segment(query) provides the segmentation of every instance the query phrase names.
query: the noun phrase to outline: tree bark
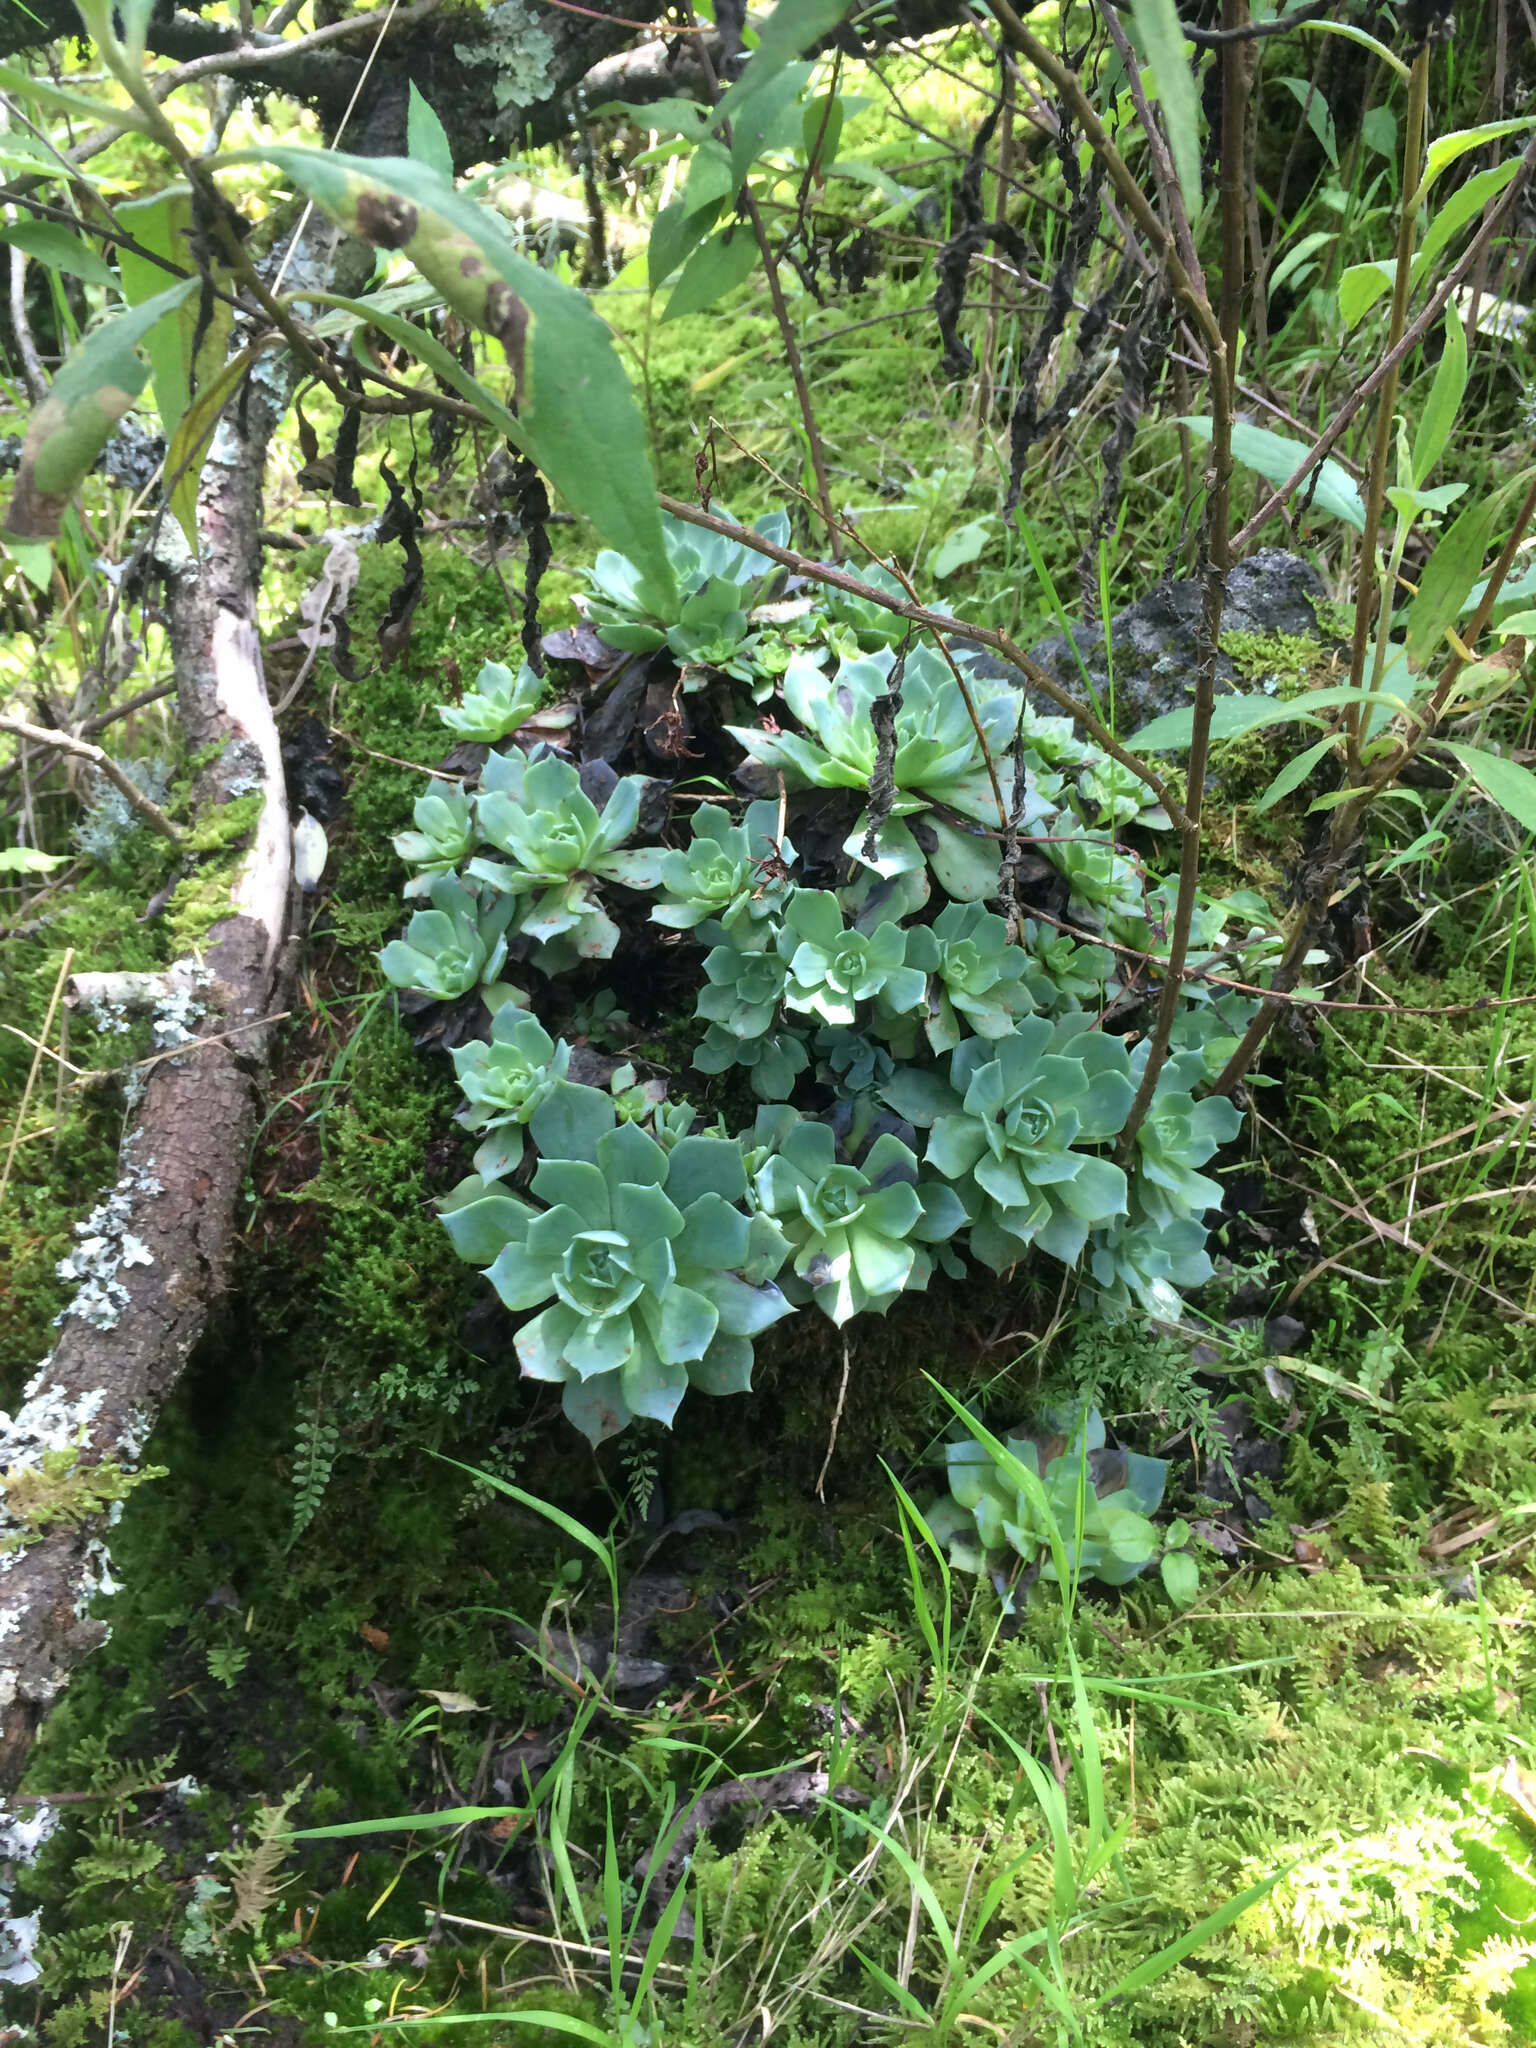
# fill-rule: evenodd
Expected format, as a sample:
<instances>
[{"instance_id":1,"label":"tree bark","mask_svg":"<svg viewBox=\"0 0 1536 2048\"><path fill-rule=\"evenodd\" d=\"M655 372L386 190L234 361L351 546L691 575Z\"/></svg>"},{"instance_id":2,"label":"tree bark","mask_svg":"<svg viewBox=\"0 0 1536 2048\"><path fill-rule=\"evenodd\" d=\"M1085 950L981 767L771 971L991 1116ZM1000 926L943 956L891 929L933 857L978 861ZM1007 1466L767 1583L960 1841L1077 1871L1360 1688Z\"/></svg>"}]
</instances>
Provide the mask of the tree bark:
<instances>
[{"instance_id":1,"label":"tree bark","mask_svg":"<svg viewBox=\"0 0 1536 2048\"><path fill-rule=\"evenodd\" d=\"M76 1454L75 1474L105 1463L131 1470L223 1287L234 1238L234 1208L258 1108L282 960L289 904L290 834L278 737L264 686L255 620L262 479L267 443L287 396L281 375L265 384L257 372L239 430L221 427L204 474L201 507L204 559L172 577L169 612L181 723L192 750L218 749L199 786L202 802L217 804L258 789L266 800L252 841L230 885L228 913L208 936L196 1034L180 1052L155 1064L121 1155L122 1176L84 1225L70 1264L82 1286L62 1318L59 1342L27 1388L15 1418L0 1418L0 1474L42 1471L45 1453ZM100 1516L54 1521L41 1531L7 1515L0 1503L0 1539L16 1546L0 1555L0 1789L15 1787L40 1720L82 1658L110 1632L91 1607L114 1586Z\"/></svg>"},{"instance_id":2,"label":"tree bark","mask_svg":"<svg viewBox=\"0 0 1536 2048\"><path fill-rule=\"evenodd\" d=\"M409 86L413 81L445 123L459 171L557 140L570 132L579 110L615 96L639 102L695 90L700 71L690 35L660 39L663 59L636 45L635 22L651 22L664 12L665 0L584 0L589 12L575 13L522 0L487 8L450 1L430 19L386 37L368 73L366 94L351 116L342 146L363 155L404 153ZM314 109L327 135L335 133L361 80L373 39L365 32L355 39L237 73L242 93L280 93ZM895 7L864 30L840 29L824 41L856 53L899 37L919 37L956 24L965 16L962 0L896 0ZM151 54L181 63L244 47L236 29L161 8L150 24L146 45ZM28 0L27 8L0 8L0 58L82 32L73 0ZM513 59L527 83L523 97L502 99ZM625 53L635 60L630 76L624 63L612 64Z\"/></svg>"}]
</instances>

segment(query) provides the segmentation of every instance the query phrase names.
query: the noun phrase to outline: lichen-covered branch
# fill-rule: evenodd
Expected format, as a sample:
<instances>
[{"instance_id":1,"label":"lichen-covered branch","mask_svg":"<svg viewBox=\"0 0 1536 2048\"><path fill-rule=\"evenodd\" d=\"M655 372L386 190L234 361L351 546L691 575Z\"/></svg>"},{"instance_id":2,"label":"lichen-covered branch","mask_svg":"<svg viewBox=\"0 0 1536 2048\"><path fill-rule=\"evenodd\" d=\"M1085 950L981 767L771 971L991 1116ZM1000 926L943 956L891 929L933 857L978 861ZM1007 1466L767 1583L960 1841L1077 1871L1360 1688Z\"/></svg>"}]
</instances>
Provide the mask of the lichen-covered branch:
<instances>
[{"instance_id":1,"label":"lichen-covered branch","mask_svg":"<svg viewBox=\"0 0 1536 2048\"><path fill-rule=\"evenodd\" d=\"M254 616L260 549L261 481L267 442L287 394L280 368L257 369L239 430L221 428L205 473L201 511L206 556L172 574L169 611L181 722L190 749L208 759L196 795L201 806L218 806L260 792L265 801L253 838L229 878L227 911L209 932L199 976L169 971L161 1002L174 1007L176 1031L193 1033L180 1051L155 1063L123 1150L118 1181L76 1231L79 1242L62 1269L77 1285L53 1352L40 1365L15 1416L0 1419L0 1787L14 1788L37 1725L79 1661L109 1633L94 1603L113 1588L101 1500L120 1497L119 1477L131 1477L158 1412L208 1323L232 1250L234 1205L258 1106L267 1033L250 1025L269 1016L279 975L289 899L290 835L277 734L263 683ZM27 1503L45 1479L55 1493L78 1480L75 1491L91 1511L28 1519Z\"/></svg>"}]
</instances>

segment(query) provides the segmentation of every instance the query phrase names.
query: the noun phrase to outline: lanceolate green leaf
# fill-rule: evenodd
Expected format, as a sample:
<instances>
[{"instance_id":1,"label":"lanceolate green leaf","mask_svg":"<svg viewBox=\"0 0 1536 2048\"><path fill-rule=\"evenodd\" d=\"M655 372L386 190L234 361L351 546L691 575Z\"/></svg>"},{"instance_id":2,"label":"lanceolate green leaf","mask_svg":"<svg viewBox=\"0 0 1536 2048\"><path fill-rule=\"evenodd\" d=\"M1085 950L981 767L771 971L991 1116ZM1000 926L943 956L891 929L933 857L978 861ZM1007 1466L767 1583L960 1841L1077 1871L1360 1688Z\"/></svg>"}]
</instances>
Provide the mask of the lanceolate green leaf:
<instances>
[{"instance_id":1,"label":"lanceolate green leaf","mask_svg":"<svg viewBox=\"0 0 1536 2048\"><path fill-rule=\"evenodd\" d=\"M1293 757L1276 775L1255 806L1255 810L1261 812L1268 810L1299 786L1323 760L1337 743L1334 735L1329 734Z\"/></svg>"},{"instance_id":2,"label":"lanceolate green leaf","mask_svg":"<svg viewBox=\"0 0 1536 2048\"><path fill-rule=\"evenodd\" d=\"M1301 106L1311 129L1332 166L1337 169L1339 160L1334 120L1326 99L1312 80L1287 77L1279 81L1291 91Z\"/></svg>"},{"instance_id":3,"label":"lanceolate green leaf","mask_svg":"<svg viewBox=\"0 0 1536 2048\"><path fill-rule=\"evenodd\" d=\"M1443 352L1414 437L1412 463L1414 486L1421 486L1436 465L1450 437L1466 386L1468 375L1468 353L1464 327L1455 306L1446 307Z\"/></svg>"},{"instance_id":4,"label":"lanceolate green leaf","mask_svg":"<svg viewBox=\"0 0 1536 2048\"><path fill-rule=\"evenodd\" d=\"M659 212L654 222L647 252L647 279L653 292L674 273L687 256L704 241L722 209L724 201L720 199L690 213L685 199L677 199Z\"/></svg>"},{"instance_id":5,"label":"lanceolate green leaf","mask_svg":"<svg viewBox=\"0 0 1536 2048\"><path fill-rule=\"evenodd\" d=\"M333 294L313 294L314 300L355 314L360 322L373 327L397 345L406 348L452 388L478 408L487 421L516 445L522 445L524 430L522 423L431 333L410 320L389 311L371 299L356 300Z\"/></svg>"},{"instance_id":6,"label":"lanceolate green leaf","mask_svg":"<svg viewBox=\"0 0 1536 2048\"><path fill-rule=\"evenodd\" d=\"M1233 426L1232 451L1235 459L1276 485L1284 484L1308 451L1305 443L1240 421ZM1311 507L1339 517L1359 531L1364 531L1365 513L1359 490L1343 468L1331 458L1324 458ZM1213 422L1201 417L1185 417L1181 423L1203 440L1210 442Z\"/></svg>"},{"instance_id":7,"label":"lanceolate green leaf","mask_svg":"<svg viewBox=\"0 0 1536 2048\"><path fill-rule=\"evenodd\" d=\"M1157 97L1163 109L1164 124L1187 215L1193 220L1200 208L1200 153L1199 102L1182 26L1173 0L1132 0L1131 13L1138 40L1154 75Z\"/></svg>"},{"instance_id":8,"label":"lanceolate green leaf","mask_svg":"<svg viewBox=\"0 0 1536 2048\"><path fill-rule=\"evenodd\" d=\"M1216 701L1211 724L1211 738L1218 739L1238 736L1250 731L1292 722L1321 723L1318 712L1354 703L1390 703L1395 709L1399 700L1391 696L1342 685L1310 691L1295 699L1283 700L1260 694L1223 696ZM1138 750L1165 751L1189 746L1192 738L1193 708L1183 708L1161 715L1134 735L1133 743Z\"/></svg>"},{"instance_id":9,"label":"lanceolate green leaf","mask_svg":"<svg viewBox=\"0 0 1536 2048\"><path fill-rule=\"evenodd\" d=\"M1521 158L1513 157L1503 163L1469 177L1434 214L1413 264L1414 283L1456 233L1502 191L1519 170Z\"/></svg>"},{"instance_id":10,"label":"lanceolate green leaf","mask_svg":"<svg viewBox=\"0 0 1536 2048\"><path fill-rule=\"evenodd\" d=\"M1451 132L1435 139L1428 149L1424 171L1415 200L1416 205L1422 203L1430 187L1443 170L1468 152L1507 135L1524 132L1536 125L1536 116L1523 116L1481 124L1474 128Z\"/></svg>"},{"instance_id":11,"label":"lanceolate green leaf","mask_svg":"<svg viewBox=\"0 0 1536 2048\"><path fill-rule=\"evenodd\" d=\"M448 182L453 181L453 164L451 143L440 118L412 80L410 85L407 124L407 153L413 160L424 165Z\"/></svg>"},{"instance_id":12,"label":"lanceolate green leaf","mask_svg":"<svg viewBox=\"0 0 1536 2048\"><path fill-rule=\"evenodd\" d=\"M165 469L171 508L194 552L198 550L197 495L202 460L222 412L249 370L259 351L248 347L224 366L206 386L200 388L169 438Z\"/></svg>"},{"instance_id":13,"label":"lanceolate green leaf","mask_svg":"<svg viewBox=\"0 0 1536 2048\"><path fill-rule=\"evenodd\" d=\"M1347 328L1353 329L1364 315L1393 285L1395 274L1395 260L1382 260L1353 265L1344 271L1339 281L1338 296L1341 315Z\"/></svg>"},{"instance_id":14,"label":"lanceolate green leaf","mask_svg":"<svg viewBox=\"0 0 1536 2048\"><path fill-rule=\"evenodd\" d=\"M1482 749L1462 744L1446 743L1446 749L1459 761L1482 791L1527 830L1536 833L1536 775L1517 763Z\"/></svg>"},{"instance_id":15,"label":"lanceolate green leaf","mask_svg":"<svg viewBox=\"0 0 1536 2048\"><path fill-rule=\"evenodd\" d=\"M67 360L29 422L15 489L4 524L5 533L23 541L50 540L57 536L64 509L118 421L130 408L149 374L136 350L155 325L180 306L196 281L188 280L99 327Z\"/></svg>"},{"instance_id":16,"label":"lanceolate green leaf","mask_svg":"<svg viewBox=\"0 0 1536 2048\"><path fill-rule=\"evenodd\" d=\"M1408 659L1415 669L1423 669L1438 657L1446 630L1455 624L1471 590L1481 575L1499 504L1497 494L1473 501L1441 535L1419 580L1419 588L1408 609L1406 637Z\"/></svg>"},{"instance_id":17,"label":"lanceolate green leaf","mask_svg":"<svg viewBox=\"0 0 1536 2048\"><path fill-rule=\"evenodd\" d=\"M702 312L745 280L755 266L759 253L752 229L744 223L735 223L711 237L690 257L670 295L664 321Z\"/></svg>"},{"instance_id":18,"label":"lanceolate green leaf","mask_svg":"<svg viewBox=\"0 0 1536 2048\"><path fill-rule=\"evenodd\" d=\"M727 121L733 122L746 104L774 80L785 67L829 33L848 14L851 0L780 0L760 32L758 44L739 81L722 97L712 124L717 128Z\"/></svg>"},{"instance_id":19,"label":"lanceolate green leaf","mask_svg":"<svg viewBox=\"0 0 1536 2048\"><path fill-rule=\"evenodd\" d=\"M426 166L405 158L358 159L331 152L279 146L241 153L225 161L269 161L346 230L409 258L462 318L502 341L512 369L521 442L574 509L591 520L600 535L639 566L660 610L675 603L675 587L646 456L642 420L607 329L583 296L518 253L500 219Z\"/></svg>"},{"instance_id":20,"label":"lanceolate green leaf","mask_svg":"<svg viewBox=\"0 0 1536 2048\"><path fill-rule=\"evenodd\" d=\"M214 379L225 360L233 313L227 302L215 298L200 329L202 290L184 300L175 317L156 327L146 339L145 351L150 361L155 399L165 435L173 436L195 388ZM184 271L193 269L190 238L194 226L191 187L176 183L148 198L121 203L115 210L124 228L145 250ZM148 257L120 247L118 258L124 296L132 307L141 304L166 290L171 274Z\"/></svg>"},{"instance_id":21,"label":"lanceolate green leaf","mask_svg":"<svg viewBox=\"0 0 1536 2048\"><path fill-rule=\"evenodd\" d=\"M25 101L31 101L53 112L60 112L97 123L147 134L152 132L147 118L135 108L96 100L55 86L45 79L38 79L15 67L0 62L0 88Z\"/></svg>"},{"instance_id":22,"label":"lanceolate green leaf","mask_svg":"<svg viewBox=\"0 0 1536 2048\"><path fill-rule=\"evenodd\" d=\"M19 248L31 259L50 269L70 274L87 283L115 289L118 280L98 252L61 225L43 221L23 221L13 225L0 225L0 242Z\"/></svg>"}]
</instances>

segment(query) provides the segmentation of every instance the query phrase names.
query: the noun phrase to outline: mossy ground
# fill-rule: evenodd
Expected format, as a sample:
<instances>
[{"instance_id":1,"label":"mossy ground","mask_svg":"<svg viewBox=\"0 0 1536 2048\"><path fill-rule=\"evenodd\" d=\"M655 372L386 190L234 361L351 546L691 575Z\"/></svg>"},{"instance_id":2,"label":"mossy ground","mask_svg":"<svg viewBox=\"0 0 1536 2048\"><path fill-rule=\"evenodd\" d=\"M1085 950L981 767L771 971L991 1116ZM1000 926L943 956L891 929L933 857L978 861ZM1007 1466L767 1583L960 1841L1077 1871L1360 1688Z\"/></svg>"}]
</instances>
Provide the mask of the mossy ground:
<instances>
[{"instance_id":1,"label":"mossy ground","mask_svg":"<svg viewBox=\"0 0 1536 2048\"><path fill-rule=\"evenodd\" d=\"M360 681L321 663L306 703L331 728L348 783L241 1221L248 1248L226 1306L149 1447L168 1475L133 1492L113 1533L113 1632L48 1721L27 1784L71 1799L19 1902L42 1911L47 1977L8 2004L52 2048L117 2039L174 2048L255 2028L296 2044L388 2014L526 2007L605 2019L605 1964L443 1921L428 1944L433 1909L580 1943L552 1851L563 1841L599 1947L606 1828L624 1883L715 1758L727 1777L829 1757L908 1845L952 1922L1012 1862L983 1948L1040 1924L1052 1898L1051 1838L1006 1742L1069 1744L1064 1643L1093 1687L1109 1814L1128 1834L1061 1950L1062 1977L1084 2004L1246 1885L1281 1871L1278 1887L1158 1984L1087 2022L1104 2048L1263 2048L1418 2040L1448 2047L1536 2038L1532 1660L1526 1522L1536 1491L1536 1273L1519 1201L1535 1017L1518 1008L1449 1019L1336 1014L1308 1043L1282 1042L1284 1089L1258 1095L1249 1214L1278 1237L1265 1265L1249 1222L1233 1223L1229 1250L1266 1307L1294 1289L1311 1341L1277 1381L1247 1354L1206 1375L1138 1329L1053 1328L1055 1289L944 1283L842 1337L806 1315L763 1343L753 1398L685 1404L673 1435L638 1430L594 1457L517 1369L503 1326L446 1247L431 1204L465 1169L445 1064L416 1050L369 957L398 928L401 869L389 845L445 742L431 707L485 659L516 660L517 606L476 550L435 542L407 652L388 669L372 660L399 553L368 546L352 614ZM995 1645L993 1591L956 1582L954 1676L934 1670L880 1457L923 1494L944 1417L923 1373L1010 1423L1051 1394L1090 1389L1127 1439L1174 1456L1179 1505L1195 1513L1214 1404L1239 1393L1285 1457L1269 1506L1183 1615L1151 1584L1080 1603L1069 1621L1043 1590ZM706 2048L759 2028L804 2048L894 2039L882 1971L935 2007L946 1979L942 1951L892 1856L864 1872L856 1949L835 1890L869 1847L855 1819L819 1810L701 1841L688 1878L699 1947L674 1944L661 2039ZM921 566L945 529L997 510L996 454L939 377L926 314L806 351L835 480L871 542ZM772 333L749 288L710 320L653 324L643 293L604 301L635 366L664 489L691 494L699 450L713 445L720 496L746 518L780 501L770 468L801 481L803 450ZM262 1851L257 1816L290 1800L290 1825L338 1828L457 1805L516 1806L516 1756L537 1783L584 1702L513 1626L603 1628L603 1579L578 1542L462 1465L473 1465L615 1538L626 1579L648 1566L684 1582L652 1628L671 1675L654 1699L603 1703L532 1822L347 1835ZM8 1289L0 1368L8 1400L48 1346L72 1226L114 1174L123 1095L114 1081L56 1096L47 1071L0 1216ZM161 965L172 934L137 919L176 858L138 833L5 945L7 1019L37 1035L67 949L94 968ZM1472 843L1433 887L1480 918L1442 915L1388 963L1392 996L1431 1007L1506 993L1531 956L1496 850ZM1110 602L1137 596L1176 550L1177 433L1152 428L1127 479ZM1026 639L1055 622L1017 536L1000 526L945 596ZM1025 497L1050 579L1073 602L1077 541L1100 481L1081 463ZM1025 2046L1054 2038L1049 2008L1013 1969L967 2000L968 2032ZM1303 841L1293 810L1263 839L1246 809L1219 861L1274 886ZM927 304L926 274L806 311L807 337ZM558 527L545 624L560 625L586 546ZM319 545L273 571L266 599L272 627L319 570ZM67 1056L81 1067L116 1067L127 1043L72 1026ZM0 1034L0 1094L19 1102L32 1049ZM492 2019L479 2036L425 2021L412 2039L554 2040ZM938 82L919 117L942 127L975 111ZM1405 929L1431 878L1404 870L1390 899ZM1258 746L1235 795L1250 802L1279 761ZM1083 1769L1066 1786L1076 1836L1087 1820Z\"/></svg>"},{"instance_id":2,"label":"mossy ground","mask_svg":"<svg viewBox=\"0 0 1536 2048\"><path fill-rule=\"evenodd\" d=\"M968 1683L972 1731L922 1832L923 1868L948 1914L1013 1858L992 1941L1035 1925L1050 1895L1047 1835L993 1726L1031 1740L1042 1724L1037 1677L1059 1669L1061 1614L1043 1597L981 1663L997 1613L989 1589L956 1585L957 1677L945 1691L921 1635L882 1456L917 1489L941 1421L923 1371L1010 1421L1047 1393L1089 1386L1133 1441L1203 1429L1211 1403L1239 1390L1287 1447L1273 1514L1185 1616L1151 1586L1081 1606L1067 1633L1089 1682L1143 1687L1135 1703L1099 1696L1107 1796L1130 1833L1063 1968L1082 2003L1228 1896L1282 1868L1280 1887L1166 1980L1089 2023L1103 2044L1311 2043L1522 2040L1536 2024L1531 1832L1504 1765L1535 1739L1521 1508L1536 1486L1533 1338L1478 1295L1480 1211L1449 1217L1437 1245L1466 1281L1379 1246L1369 1288L1331 1268L1301 1298L1314 1335L1285 1399L1272 1399L1256 1361L1223 1388L1136 1335L1074 1327L1044 1348L1054 1295L938 1283L894 1318L851 1329L841 1413L842 1339L814 1318L765 1343L751 1401L685 1404L673 1436L639 1432L593 1457L516 1365L468 1270L446 1257L431 1202L464 1168L444 1065L418 1052L366 959L399 919L394 831L443 741L429 712L445 663L506 654L513 627L495 580L444 556L402 665L337 688L335 726L351 737L348 792L243 1222L253 1256L150 1450L171 1475L134 1492L114 1533L113 1635L51 1717L28 1774L32 1788L81 1793L26 1884L45 1922L46 2042L101 2039L120 1924L185 1956L190 1975L150 1975L130 2007L132 2038L178 2048L258 2002L275 2038L305 2042L388 2010L514 2004L601 2019L599 1979L550 1984L547 1952L463 1927L421 1947L433 1906L500 1927L524 1915L540 1884L529 1830L365 1835L294 1845L268 1884L254 1846L257 1815L291 1796L290 1825L331 1827L452 1804L502 1805L487 1758L561 1738L573 1694L537 1667L510 1618L601 1624L601 1577L569 1538L448 1460L480 1466L618 1539L622 1567L676 1571L689 1590L655 1629L675 1676L651 1705L605 1709L576 1753L560 1825L582 1872L601 1862L608 1813L627 1873L713 1756L730 1776L826 1752L829 1712L846 1713L851 1782L889 1804L914 1747ZM1289 1066L1285 1105L1264 1143L1276 1211L1296 1176L1394 1222L1405 1141L1453 1131L1476 1075L1512 1090L1536 1037L1520 1009L1457 1020L1341 1016ZM867 1846L854 1823L791 1814L699 1846L690 1880L705 1962L667 2034L690 2047L731 2038L759 1985L755 1956L777 1929L806 1966L813 1944L791 1924ZM1476 1000L1525 942L1474 846L1484 923L1433 936L1391 986L1402 1002ZM62 897L59 928L19 968L32 1015L71 936L115 961L156 958L110 877ZM29 1254L37 1271L110 1170L116 1113L73 1108L62 1165L26 1184L56 1219ZM848 1947L828 1961L783 2038L851 2045L858 2024L828 1999L874 2009L879 1989ZM861 1949L886 1971L900 1968L910 1891L889 1860L868 1874ZM1047 2038L1009 1972L969 2005L1003 2039ZM1443 1542L1496 1517L1472 1598ZM1502 1223L1495 1285L1525 1301L1525 1236ZM943 1958L920 1925L912 1981L937 1998ZM356 606L365 635L394 577L371 564ZM47 1343L42 1313L27 1316L17 1370ZM255 1924L222 1936L247 1884Z\"/></svg>"}]
</instances>

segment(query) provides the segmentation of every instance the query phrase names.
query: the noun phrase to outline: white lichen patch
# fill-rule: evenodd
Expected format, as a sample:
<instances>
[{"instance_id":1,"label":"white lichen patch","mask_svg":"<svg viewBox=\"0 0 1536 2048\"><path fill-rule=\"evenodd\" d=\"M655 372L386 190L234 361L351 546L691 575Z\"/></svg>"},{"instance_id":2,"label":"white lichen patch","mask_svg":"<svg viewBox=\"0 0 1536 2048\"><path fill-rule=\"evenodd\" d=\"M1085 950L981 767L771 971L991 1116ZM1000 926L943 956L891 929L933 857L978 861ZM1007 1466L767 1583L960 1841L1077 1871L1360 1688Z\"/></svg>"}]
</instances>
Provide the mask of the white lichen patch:
<instances>
[{"instance_id":1,"label":"white lichen patch","mask_svg":"<svg viewBox=\"0 0 1536 2048\"><path fill-rule=\"evenodd\" d=\"M110 1555L104 1542L98 1537L92 1537L87 1543L74 1603L74 1612L77 1619L86 1619L96 1598L110 1597L122 1589L122 1582L116 1580L112 1574Z\"/></svg>"},{"instance_id":2,"label":"white lichen patch","mask_svg":"<svg viewBox=\"0 0 1536 2048\"><path fill-rule=\"evenodd\" d=\"M54 1320L60 1325L72 1314L103 1331L115 1327L130 1296L120 1276L124 1270L154 1264L153 1256L142 1238L131 1227L136 1199L161 1192L163 1186L145 1167L129 1162L115 1187L84 1221L74 1226L79 1243L55 1267L59 1278L78 1282L76 1294Z\"/></svg>"},{"instance_id":3,"label":"white lichen patch","mask_svg":"<svg viewBox=\"0 0 1536 2048\"><path fill-rule=\"evenodd\" d=\"M0 1804L0 1981L21 1986L34 1982L42 1973L35 1953L40 1931L40 1914L7 1914L19 1872L34 1862L41 1848L59 1825L60 1814L45 1801L41 1801L19 1814Z\"/></svg>"},{"instance_id":4,"label":"white lichen patch","mask_svg":"<svg viewBox=\"0 0 1536 2048\"><path fill-rule=\"evenodd\" d=\"M155 1046L160 1049L176 1048L190 1040L207 1007L200 998L213 979L211 971L192 958L182 958L163 971L151 973L84 973L71 978L71 1003L102 1034L119 1034L127 1031L132 1015L149 1012Z\"/></svg>"}]
</instances>

